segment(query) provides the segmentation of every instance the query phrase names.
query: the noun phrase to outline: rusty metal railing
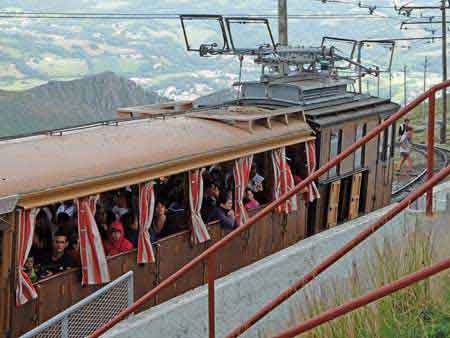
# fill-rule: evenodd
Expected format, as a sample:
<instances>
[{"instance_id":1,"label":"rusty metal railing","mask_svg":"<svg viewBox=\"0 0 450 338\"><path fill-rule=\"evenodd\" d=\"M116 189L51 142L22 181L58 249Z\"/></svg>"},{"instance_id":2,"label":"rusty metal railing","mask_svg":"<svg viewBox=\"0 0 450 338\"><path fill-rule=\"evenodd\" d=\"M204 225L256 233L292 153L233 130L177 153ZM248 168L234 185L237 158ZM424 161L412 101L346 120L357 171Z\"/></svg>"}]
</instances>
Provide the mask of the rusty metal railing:
<instances>
[{"instance_id":1,"label":"rusty metal railing","mask_svg":"<svg viewBox=\"0 0 450 338\"><path fill-rule=\"evenodd\" d=\"M214 287L215 276L214 255L223 247L280 205L341 162L356 150L377 136L384 130L390 126L424 101L429 99L429 115L428 126L427 159L428 163L427 168L429 181L433 178L435 109L435 100L436 92L450 86L450 80L434 86L380 124L366 135L316 171L300 183L292 190L284 194L277 200L270 203L258 213L250 218L248 222L233 231L205 251L139 299L129 308L121 312L111 321L93 333L92 337L98 337L120 321L125 318L161 291L176 281L186 273L207 259L208 279L208 302L209 324L209 338L215 338L215 310ZM382 226L395 215L391 212L394 210L398 213L408 205L404 201L409 201L413 195L417 199L419 190L427 193L427 215L432 213L432 200L433 186L437 183L435 178L431 184L425 185L426 189L417 190L374 225L359 234L352 240L316 267L301 280L272 301L238 328L230 333L226 338L237 337L266 315L272 310L319 275Z\"/></svg>"},{"instance_id":2,"label":"rusty metal railing","mask_svg":"<svg viewBox=\"0 0 450 338\"><path fill-rule=\"evenodd\" d=\"M290 328L273 338L290 338L314 329L316 327L342 316L352 311L369 304L375 301L412 285L450 268L450 257L412 274L405 276L398 280L383 286L364 295L355 299L349 301L337 307L330 309L319 315L306 321L299 325ZM450 173L448 169L446 176Z\"/></svg>"}]
</instances>

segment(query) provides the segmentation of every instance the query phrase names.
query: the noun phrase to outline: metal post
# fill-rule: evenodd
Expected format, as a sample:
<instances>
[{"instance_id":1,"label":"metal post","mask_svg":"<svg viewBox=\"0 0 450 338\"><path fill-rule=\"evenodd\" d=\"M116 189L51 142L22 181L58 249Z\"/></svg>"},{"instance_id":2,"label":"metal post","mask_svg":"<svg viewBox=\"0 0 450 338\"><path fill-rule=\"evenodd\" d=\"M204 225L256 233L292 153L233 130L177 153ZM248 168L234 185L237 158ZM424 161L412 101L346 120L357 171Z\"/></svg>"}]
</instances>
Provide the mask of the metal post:
<instances>
[{"instance_id":1,"label":"metal post","mask_svg":"<svg viewBox=\"0 0 450 338\"><path fill-rule=\"evenodd\" d=\"M279 40L280 45L285 46L289 45L288 44L288 29L287 8L287 0L278 0L278 14L279 18L278 22Z\"/></svg>"},{"instance_id":2,"label":"metal post","mask_svg":"<svg viewBox=\"0 0 450 338\"><path fill-rule=\"evenodd\" d=\"M127 295L128 307L132 305L134 302L134 274L131 274L129 278L128 278L126 282L127 284Z\"/></svg>"},{"instance_id":3,"label":"metal post","mask_svg":"<svg viewBox=\"0 0 450 338\"><path fill-rule=\"evenodd\" d=\"M288 29L287 6L287 0L278 0L278 26L279 40L279 44L282 46L288 46ZM280 68L280 70L283 74L287 75L288 73L288 65L286 64L282 64Z\"/></svg>"},{"instance_id":4,"label":"metal post","mask_svg":"<svg viewBox=\"0 0 450 338\"><path fill-rule=\"evenodd\" d=\"M208 285L208 307L209 329L209 338L215 338L215 284L214 286L215 280L215 274L214 253L208 257L207 263Z\"/></svg>"},{"instance_id":5,"label":"metal post","mask_svg":"<svg viewBox=\"0 0 450 338\"><path fill-rule=\"evenodd\" d=\"M360 67L358 67L358 84L359 94L362 94L362 68ZM361 64L361 58L362 46L363 48L362 42L359 42L358 45L358 56L357 60L358 64Z\"/></svg>"},{"instance_id":6,"label":"metal post","mask_svg":"<svg viewBox=\"0 0 450 338\"><path fill-rule=\"evenodd\" d=\"M69 325L68 318L67 316L62 320L61 325L61 337L64 338L68 338L69 336Z\"/></svg>"},{"instance_id":7,"label":"metal post","mask_svg":"<svg viewBox=\"0 0 450 338\"><path fill-rule=\"evenodd\" d=\"M391 100L392 96L392 72L390 69L389 74L389 97Z\"/></svg>"},{"instance_id":8,"label":"metal post","mask_svg":"<svg viewBox=\"0 0 450 338\"><path fill-rule=\"evenodd\" d=\"M407 65L404 65L404 71L403 69L404 77L404 107L406 107L407 103Z\"/></svg>"},{"instance_id":9,"label":"metal post","mask_svg":"<svg viewBox=\"0 0 450 338\"><path fill-rule=\"evenodd\" d=\"M435 117L435 97L436 95L434 91L429 98L428 130L427 133L427 174L428 180L432 179L433 175L434 163L434 139ZM433 188L430 188L426 194L426 211L427 215L432 215L433 211Z\"/></svg>"},{"instance_id":10,"label":"metal post","mask_svg":"<svg viewBox=\"0 0 450 338\"><path fill-rule=\"evenodd\" d=\"M442 0L441 8L442 14L442 57L443 77L443 81L446 81L448 76L447 71L447 33L446 10L446 1ZM446 136L447 130L447 90L445 87L442 92L443 97L442 114L442 122L441 131L440 135L441 143L445 144L446 142L447 134Z\"/></svg>"},{"instance_id":11,"label":"metal post","mask_svg":"<svg viewBox=\"0 0 450 338\"><path fill-rule=\"evenodd\" d=\"M380 97L380 85L381 77L381 73L378 73L377 80L377 97Z\"/></svg>"}]
</instances>

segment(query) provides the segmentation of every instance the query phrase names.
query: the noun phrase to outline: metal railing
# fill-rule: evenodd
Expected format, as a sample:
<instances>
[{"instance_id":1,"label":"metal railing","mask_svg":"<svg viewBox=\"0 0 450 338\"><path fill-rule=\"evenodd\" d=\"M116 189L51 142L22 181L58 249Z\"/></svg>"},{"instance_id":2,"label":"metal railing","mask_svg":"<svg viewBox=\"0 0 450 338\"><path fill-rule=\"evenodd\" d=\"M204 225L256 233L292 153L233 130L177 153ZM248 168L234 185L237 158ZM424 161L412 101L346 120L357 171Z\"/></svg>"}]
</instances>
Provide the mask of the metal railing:
<instances>
[{"instance_id":1,"label":"metal railing","mask_svg":"<svg viewBox=\"0 0 450 338\"><path fill-rule=\"evenodd\" d=\"M78 303L70 307L56 316L20 337L23 338L45 338L49 337L62 338L82 338L87 337L96 330L116 316L120 312L133 304L134 299L133 272L130 271L84 299Z\"/></svg>"},{"instance_id":2,"label":"metal railing","mask_svg":"<svg viewBox=\"0 0 450 338\"><path fill-rule=\"evenodd\" d=\"M433 178L435 109L436 92L450 86L450 80L434 86L387 119L362 138L354 143L349 147L305 179L292 190L284 194L277 200L270 203L258 213L250 218L246 223L233 231L205 251L139 299L129 308L123 311L111 321L93 333L92 337L98 337L103 333L151 299L163 289L172 284L185 274L203 261L207 259L208 281L208 303L209 325L209 338L215 338L215 301L214 292L215 274L214 255L231 241L251 227L277 207L296 194L341 162L359 148L377 136L424 101L429 99L429 111L427 145L427 175L430 182L409 196L371 227L359 234L352 240L317 266L300 281L296 283L274 300L269 303L262 309L239 327L226 336L228 338L237 337L279 305L315 278L377 230L408 205L407 200L411 202L417 198L419 191L426 194L426 204L427 214L431 214L433 205L432 195L434 185L440 181ZM437 177L442 179L443 175Z\"/></svg>"}]
</instances>

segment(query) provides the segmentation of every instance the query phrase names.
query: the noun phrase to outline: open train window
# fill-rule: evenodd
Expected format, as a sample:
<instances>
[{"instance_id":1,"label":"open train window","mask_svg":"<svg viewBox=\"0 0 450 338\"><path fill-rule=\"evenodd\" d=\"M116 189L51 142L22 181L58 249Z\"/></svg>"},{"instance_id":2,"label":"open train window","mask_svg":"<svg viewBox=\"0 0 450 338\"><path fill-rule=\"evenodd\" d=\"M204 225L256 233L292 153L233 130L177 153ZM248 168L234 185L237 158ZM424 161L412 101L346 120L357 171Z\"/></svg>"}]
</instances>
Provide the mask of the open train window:
<instances>
[{"instance_id":1,"label":"open train window","mask_svg":"<svg viewBox=\"0 0 450 338\"><path fill-rule=\"evenodd\" d=\"M394 125L393 127L392 125L386 129L380 134L379 143L379 160L384 162L388 161L391 156L392 156L394 140L393 139L394 134L393 129Z\"/></svg>"},{"instance_id":2,"label":"open train window","mask_svg":"<svg viewBox=\"0 0 450 338\"><path fill-rule=\"evenodd\" d=\"M335 130L331 132L330 141L330 160L331 160L338 156L338 155L341 151L342 139L342 130ZM333 167L330 171L330 176L335 176L339 175L340 170L340 165L338 164L337 166Z\"/></svg>"},{"instance_id":3,"label":"open train window","mask_svg":"<svg viewBox=\"0 0 450 338\"><path fill-rule=\"evenodd\" d=\"M390 157L393 158L394 156L395 151L395 147L396 129L396 123L394 123L391 127L391 142L390 153Z\"/></svg>"},{"instance_id":4,"label":"open train window","mask_svg":"<svg viewBox=\"0 0 450 338\"><path fill-rule=\"evenodd\" d=\"M355 151L354 166L355 169L359 169L363 167L365 154L365 145L362 146ZM367 125L366 124L362 124L357 126L356 133L356 141L357 141L364 137L366 134Z\"/></svg>"}]
</instances>

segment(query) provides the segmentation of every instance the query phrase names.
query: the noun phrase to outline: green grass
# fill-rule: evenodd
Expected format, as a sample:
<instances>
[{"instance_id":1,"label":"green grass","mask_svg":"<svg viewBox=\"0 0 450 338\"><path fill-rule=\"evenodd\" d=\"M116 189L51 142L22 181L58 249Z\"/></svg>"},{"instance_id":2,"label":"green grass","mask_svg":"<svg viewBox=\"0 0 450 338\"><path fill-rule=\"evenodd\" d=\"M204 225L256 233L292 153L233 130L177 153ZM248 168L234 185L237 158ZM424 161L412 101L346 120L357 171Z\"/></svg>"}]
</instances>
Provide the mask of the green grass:
<instances>
[{"instance_id":1,"label":"green grass","mask_svg":"<svg viewBox=\"0 0 450 338\"><path fill-rule=\"evenodd\" d=\"M414 285L410 287L321 326L300 336L311 338L439 338L450 337L450 276L447 271L430 279ZM320 295L307 290L298 305L291 309L291 321L286 323L286 327L302 322L319 314L332 307L338 306L349 299L363 295L370 289L374 289L428 266L437 260L441 250L446 248L435 246L433 236L420 231L415 231L400 243L385 239L383 249L379 246L372 247L374 254L370 260L366 254L364 266L354 267L351 276L346 279L322 285ZM443 256L449 255L446 251Z\"/></svg>"}]
</instances>

